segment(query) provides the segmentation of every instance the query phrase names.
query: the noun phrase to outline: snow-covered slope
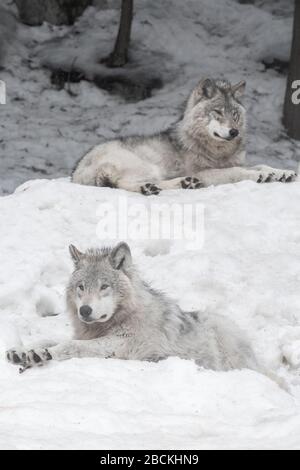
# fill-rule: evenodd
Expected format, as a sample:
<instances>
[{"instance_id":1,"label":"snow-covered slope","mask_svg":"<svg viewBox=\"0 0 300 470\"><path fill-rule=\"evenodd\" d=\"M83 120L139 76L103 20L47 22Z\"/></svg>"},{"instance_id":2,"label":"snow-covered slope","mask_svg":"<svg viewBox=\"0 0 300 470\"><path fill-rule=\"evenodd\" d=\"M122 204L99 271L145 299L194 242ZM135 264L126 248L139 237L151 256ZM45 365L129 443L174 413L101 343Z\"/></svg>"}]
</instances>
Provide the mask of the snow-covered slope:
<instances>
[{"instance_id":1,"label":"snow-covered slope","mask_svg":"<svg viewBox=\"0 0 300 470\"><path fill-rule=\"evenodd\" d=\"M149 198L121 191L73 185L66 180L39 180L22 185L15 194L0 198L1 238L0 309L0 448L224 448L300 448L300 381L298 369L300 365L300 267L299 263L300 247L300 183L259 185L248 182L195 191L171 191ZM129 241L135 261L145 279L177 299L183 308L221 313L233 319L247 331L260 360L285 378L291 388L291 396L264 376L248 371L221 373L199 370L193 363L175 358L156 364L112 360L78 359L57 363L19 375L17 369L4 361L4 349L17 345L20 339L27 345L42 339L62 340L72 335L64 303L64 288L72 268L67 246L72 242L82 249L92 246L102 246L104 242L98 238L101 209L108 203L117 210L124 199L130 204L138 204L150 210L153 204L161 203L202 204L204 208L204 245L187 251L182 243L170 241ZM283 353L293 367L280 365Z\"/></svg>"},{"instance_id":2,"label":"snow-covered slope","mask_svg":"<svg viewBox=\"0 0 300 470\"><path fill-rule=\"evenodd\" d=\"M55 27L46 24L36 28L19 25L18 42L12 41L8 52L5 70L0 72L0 79L7 81L7 106L0 106L1 129L0 138L0 193L12 192L17 185L31 178L69 175L74 164L87 149L105 139L127 134L149 133L166 127L175 122L183 102L192 88L202 76L226 77L236 82L247 79L247 106L249 113L248 151L250 163L268 162L274 166L295 168L300 154L299 145L287 138L282 128L281 119L286 77L270 69L266 71L261 60L277 58L288 61L292 30L292 0L258 1L260 7L240 4L235 0L166 0L159 2L140 0L135 3L135 13L132 36L131 55L134 64L152 69L154 75L161 75L166 85L151 98L135 104L128 104L87 82L70 86L75 96L71 96L65 91L58 91L50 86L50 74L40 66L46 59L84 63L86 68L93 68L94 63L110 51L116 34L119 12L115 7L119 2L108 1L109 8L103 11L90 7L73 27ZM4 4L13 9L10 0L3 0Z\"/></svg>"},{"instance_id":3,"label":"snow-covered slope","mask_svg":"<svg viewBox=\"0 0 300 470\"><path fill-rule=\"evenodd\" d=\"M76 186L63 179L32 181L24 184L14 194L0 198L0 449L25 448L300 448L300 263L300 183L259 185L249 182L195 191L162 192L157 199L115 190ZM75 56L88 67L94 66L86 59L105 55L112 47L118 20L117 2L109 0L107 10L88 9L74 27L55 27L45 24L37 29L19 25L17 39L10 38L5 67L0 76L7 84L7 105L0 107L1 126L0 143L0 194L10 193L21 183L32 178L68 176L76 160L91 146L107 138L159 130L174 122L187 93L202 76L224 76L234 81L246 78L248 85L246 104L249 112L248 151L250 163L269 163L275 166L297 168L300 146L286 137L281 124L281 117L286 78L262 65L262 59L288 59L292 25L292 2L288 0L257 0L256 6L238 4L237 0L136 1L131 50L132 58L140 64L143 60L165 79L165 86L148 100L129 104L85 82L72 86L73 96L50 87L50 74L41 68L40 60L73 60ZM264 376L248 371L221 373L200 370L191 362L175 358L156 364L112 360L76 359L19 374L18 370L4 362L4 351L22 342L28 346L42 339L61 341L71 336L71 327L65 310L64 291L72 267L67 247L72 242L82 249L105 244L99 237L103 225L103 208L121 213L125 201L132 207L145 208L143 223L155 203L198 205L204 208L204 244L190 249L180 241L129 240L137 264L145 279L177 299L183 308L224 314L235 320L249 335L259 359L285 379L291 388L290 395ZM2 0L0 4L14 10L11 0Z\"/></svg>"}]
</instances>

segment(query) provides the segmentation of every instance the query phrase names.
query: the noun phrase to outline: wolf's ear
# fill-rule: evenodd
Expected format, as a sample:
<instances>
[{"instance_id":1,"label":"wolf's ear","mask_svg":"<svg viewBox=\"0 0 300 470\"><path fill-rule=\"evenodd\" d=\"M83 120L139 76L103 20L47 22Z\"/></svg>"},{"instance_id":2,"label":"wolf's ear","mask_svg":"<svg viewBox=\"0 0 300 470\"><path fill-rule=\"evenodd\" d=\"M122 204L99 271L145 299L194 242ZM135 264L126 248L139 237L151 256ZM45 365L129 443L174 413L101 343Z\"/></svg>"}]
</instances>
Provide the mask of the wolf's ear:
<instances>
[{"instance_id":1,"label":"wolf's ear","mask_svg":"<svg viewBox=\"0 0 300 470\"><path fill-rule=\"evenodd\" d=\"M217 90L215 81L213 79L207 78L200 81L196 89L197 94L199 98L204 97L208 99L212 98L215 94Z\"/></svg>"},{"instance_id":2,"label":"wolf's ear","mask_svg":"<svg viewBox=\"0 0 300 470\"><path fill-rule=\"evenodd\" d=\"M122 242L121 242L113 249L111 253L109 258L111 264L113 268L118 270L122 269L126 270L127 269L132 265L132 261L131 252L129 247L126 243Z\"/></svg>"},{"instance_id":3,"label":"wolf's ear","mask_svg":"<svg viewBox=\"0 0 300 470\"><path fill-rule=\"evenodd\" d=\"M246 86L246 81L242 80L244 81L241 81L235 85L232 86L232 91L234 98L238 99L238 100L242 98L244 94Z\"/></svg>"},{"instance_id":4,"label":"wolf's ear","mask_svg":"<svg viewBox=\"0 0 300 470\"><path fill-rule=\"evenodd\" d=\"M79 261L83 258L84 254L77 249L74 245L70 245L69 247L69 251L72 259L75 265L79 263Z\"/></svg>"},{"instance_id":5,"label":"wolf's ear","mask_svg":"<svg viewBox=\"0 0 300 470\"><path fill-rule=\"evenodd\" d=\"M202 88L203 90L203 94L205 97L210 99L211 98L215 95L216 91L216 86L215 81L209 78L204 80Z\"/></svg>"}]
</instances>

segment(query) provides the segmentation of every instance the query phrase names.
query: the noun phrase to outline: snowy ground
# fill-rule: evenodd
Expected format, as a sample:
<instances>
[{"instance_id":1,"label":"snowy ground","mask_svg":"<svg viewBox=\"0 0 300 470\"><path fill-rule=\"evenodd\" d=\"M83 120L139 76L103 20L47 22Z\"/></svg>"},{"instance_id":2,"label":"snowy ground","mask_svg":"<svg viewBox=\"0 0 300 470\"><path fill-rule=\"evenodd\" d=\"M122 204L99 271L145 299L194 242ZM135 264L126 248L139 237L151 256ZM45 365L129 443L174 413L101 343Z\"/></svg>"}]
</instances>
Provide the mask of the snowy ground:
<instances>
[{"instance_id":1,"label":"snowy ground","mask_svg":"<svg viewBox=\"0 0 300 470\"><path fill-rule=\"evenodd\" d=\"M0 199L1 226L0 317L1 358L6 348L17 345L20 336L26 346L41 339L61 340L71 336L71 330L64 304L64 288L72 268L67 248L72 241L82 249L103 244L96 234L102 221L100 215L103 204L109 203L118 208L119 198L127 198L128 204L143 204L149 211L153 203L199 203L205 206L205 242L202 248L184 251L182 242L135 241L130 243L137 264L145 279L177 299L183 308L221 313L233 319L248 332L259 359L286 379L291 388L290 396L264 376L248 371L225 373L198 370L194 363L174 358L157 364L95 359L76 359L19 374L18 369L0 359L0 448L7 448L231 448L300 448L300 379L298 369L300 365L300 302L299 291L300 217L299 210L300 182L285 185L277 183L262 186L249 182L195 191L171 191L149 198L116 190L77 186L65 181L49 181L43 180L25 184L14 194ZM294 367L281 366L282 353Z\"/></svg>"},{"instance_id":2,"label":"snowy ground","mask_svg":"<svg viewBox=\"0 0 300 470\"><path fill-rule=\"evenodd\" d=\"M188 93L202 76L224 76L234 81L248 80L247 105L249 116L249 135L248 150L250 163L264 161L279 166L295 168L299 157L299 146L286 137L280 122L285 89L286 77L272 70L265 71L262 60L276 58L288 60L291 39L293 0L259 1L265 8L238 4L236 0L195 0L154 2L150 0L137 0L134 19L131 52L133 62L152 67L155 73L161 74L167 84L151 98L135 104L128 104L87 82L72 86L72 91L79 96L72 97L65 91L58 92L50 86L50 73L40 67L41 58L53 59L53 55L66 61L87 62L87 58L104 56L111 50L117 27L118 11L112 8L102 11L90 7L74 27L53 27L49 25L33 28L20 25L16 41L11 41L5 70L0 73L0 78L6 81L8 90L7 105L0 107L1 119L0 152L1 157L0 178L0 193L11 193L17 185L31 178L69 175L74 164L87 149L106 138L124 135L155 131L166 127L176 121L179 110ZM113 6L118 2L110 0L107 4ZM57 38L63 38L58 47ZM9 0L4 0L3 4L11 4Z\"/></svg>"},{"instance_id":3,"label":"snowy ground","mask_svg":"<svg viewBox=\"0 0 300 470\"><path fill-rule=\"evenodd\" d=\"M67 179L51 181L45 179L24 184L16 193L0 198L1 235L0 308L0 449L89 448L300 448L300 298L299 293L300 271L300 183L259 185L249 182L196 191L163 192L158 198L148 198L115 190L74 186ZM248 83L247 105L249 112L248 152L250 163L265 162L282 167L296 168L300 153L300 146L286 137L280 122L286 77L263 67L261 59L275 57L287 60L292 27L292 2L257 0L262 8L239 4L234 0L197 0L153 2L149 0L138 0L136 4L132 50L133 57L141 57L145 50L152 65L161 60L160 71L168 83L150 99L129 105L86 82L71 86L77 97L50 88L48 72L40 69L39 60L47 49L52 55L54 38L62 37L71 57L78 44L89 54L104 55L111 47L118 15L113 8L103 12L90 8L73 28L43 26L37 29L19 26L18 41L11 41L5 70L0 71L0 78L8 83L8 104L1 107L0 164L0 193L8 194L27 179L68 176L74 163L87 148L105 138L160 129L175 121L181 104L190 89L202 75L224 76L236 81L245 78ZM79 358L21 374L2 359L5 349L14 346L22 339L26 345L44 338L60 341L72 335L64 303L64 288L72 267L67 248L71 242L83 248L104 244L97 236L100 204L109 203L117 207L121 197L149 208L154 201L203 204L205 209L205 242L201 248L189 251L181 243L146 241L129 242L138 266L146 279L178 300L183 308L221 313L233 319L248 332L260 360L284 377L292 390L289 395L264 376L248 371L225 373L198 370L194 363L173 358L157 364ZM282 354L291 366L281 364Z\"/></svg>"}]
</instances>

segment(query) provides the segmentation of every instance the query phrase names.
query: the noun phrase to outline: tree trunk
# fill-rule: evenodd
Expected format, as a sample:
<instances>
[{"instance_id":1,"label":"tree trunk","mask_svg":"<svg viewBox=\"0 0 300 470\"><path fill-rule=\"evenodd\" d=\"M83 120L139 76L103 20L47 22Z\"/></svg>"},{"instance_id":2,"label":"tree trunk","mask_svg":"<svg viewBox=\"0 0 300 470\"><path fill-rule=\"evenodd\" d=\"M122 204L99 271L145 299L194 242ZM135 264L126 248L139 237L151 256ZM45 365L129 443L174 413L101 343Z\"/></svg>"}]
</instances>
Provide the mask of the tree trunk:
<instances>
[{"instance_id":1,"label":"tree trunk","mask_svg":"<svg viewBox=\"0 0 300 470\"><path fill-rule=\"evenodd\" d=\"M16 21L13 15L8 11L0 7L0 69L4 64L4 60L6 55L6 51L9 43L12 41L16 31Z\"/></svg>"},{"instance_id":2,"label":"tree trunk","mask_svg":"<svg viewBox=\"0 0 300 470\"><path fill-rule=\"evenodd\" d=\"M289 69L285 99L284 109L283 122L287 130L288 135L292 138L300 140L300 104L293 103L292 96L295 90L292 86L295 81L300 80L300 0L295 0L295 8L294 19L293 36Z\"/></svg>"},{"instance_id":3,"label":"tree trunk","mask_svg":"<svg viewBox=\"0 0 300 470\"><path fill-rule=\"evenodd\" d=\"M120 24L117 38L114 49L110 56L107 58L106 62L109 67L122 67L127 63L128 59L128 52L130 40L132 23L133 17L133 0L122 0L121 13Z\"/></svg>"}]
</instances>

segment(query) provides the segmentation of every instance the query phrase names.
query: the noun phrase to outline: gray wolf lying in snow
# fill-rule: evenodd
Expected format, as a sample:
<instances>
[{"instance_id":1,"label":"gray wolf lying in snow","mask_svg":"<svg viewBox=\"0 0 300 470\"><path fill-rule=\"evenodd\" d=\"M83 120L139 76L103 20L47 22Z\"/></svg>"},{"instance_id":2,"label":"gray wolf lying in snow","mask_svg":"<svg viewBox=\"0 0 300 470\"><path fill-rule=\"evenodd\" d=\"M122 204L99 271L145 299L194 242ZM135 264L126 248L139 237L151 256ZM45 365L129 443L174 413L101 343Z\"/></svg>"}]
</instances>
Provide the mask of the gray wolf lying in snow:
<instances>
[{"instance_id":1,"label":"gray wolf lying in snow","mask_svg":"<svg viewBox=\"0 0 300 470\"><path fill-rule=\"evenodd\" d=\"M162 190L171 189L197 189L213 185L250 180L260 183L276 181L285 182L293 181L298 175L293 171L275 169L265 166L245 167L245 130L246 122L245 109L240 100L245 88L245 81L232 86L227 80L204 79L198 84L189 97L183 116L173 127L156 135L129 137L104 143L95 147L86 154L77 165L71 178L74 183L104 187L115 187L148 195L157 194Z\"/></svg>"},{"instance_id":2,"label":"gray wolf lying in snow","mask_svg":"<svg viewBox=\"0 0 300 470\"><path fill-rule=\"evenodd\" d=\"M173 356L195 360L198 365L208 369L223 371L246 368L259 370L254 353L246 337L233 322L222 316L205 314L200 312L183 312L176 303L160 292L153 289L143 281L132 263L131 253L127 244L121 243L112 249L90 250L83 254L72 245L69 249L74 262L75 268L67 288L67 304L72 320L75 332L75 339L61 344L24 350L12 349L6 353L9 362L21 366L24 370L30 367L43 365L50 360L65 360L76 357L116 358L121 359L149 361L157 361Z\"/></svg>"}]
</instances>

